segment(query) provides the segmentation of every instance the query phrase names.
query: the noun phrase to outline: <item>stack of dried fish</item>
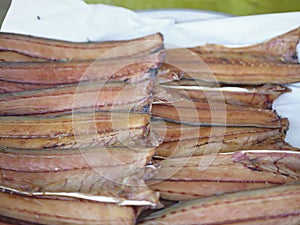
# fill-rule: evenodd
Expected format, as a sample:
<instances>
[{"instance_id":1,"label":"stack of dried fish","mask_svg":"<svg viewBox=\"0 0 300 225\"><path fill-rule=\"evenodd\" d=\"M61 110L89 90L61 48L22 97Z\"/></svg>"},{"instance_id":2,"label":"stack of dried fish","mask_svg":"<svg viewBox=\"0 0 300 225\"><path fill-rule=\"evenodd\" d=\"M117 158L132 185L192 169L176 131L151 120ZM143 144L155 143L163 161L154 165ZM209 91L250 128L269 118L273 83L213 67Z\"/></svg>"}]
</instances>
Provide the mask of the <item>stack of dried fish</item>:
<instances>
[{"instance_id":1,"label":"stack of dried fish","mask_svg":"<svg viewBox=\"0 0 300 225\"><path fill-rule=\"evenodd\" d=\"M291 90L285 84L300 81L300 67L297 60L296 46L300 38L300 27L286 34L274 38L264 43L248 47L238 48L232 48L210 44L188 49L172 49L166 50L167 58L161 69L163 73L175 74L182 79L161 84L155 91L153 110L153 118L162 119L168 123L157 120L154 125L164 140L158 149L158 154L164 157L168 156L174 151L179 154L180 149L187 152L187 148L197 154L201 154L211 148L215 151L218 143L219 151L259 149L273 149L296 150L285 142L285 134L289 126L287 118L281 118L272 107L274 101L281 95Z\"/></svg>"},{"instance_id":2,"label":"stack of dried fish","mask_svg":"<svg viewBox=\"0 0 300 225\"><path fill-rule=\"evenodd\" d=\"M272 107L274 101L281 95L290 91L286 84L300 81L300 67L295 50L300 38L300 28L261 44L243 48L229 48L213 44L187 49L171 49L164 51L162 37L158 34L130 41L93 43L72 43L4 33L0 35L0 135L0 202L0 220L5 224L23 223L52 224L241 224L300 224L300 154L297 149L284 141L289 125L288 119L280 117Z\"/></svg>"},{"instance_id":3,"label":"stack of dried fish","mask_svg":"<svg viewBox=\"0 0 300 225\"><path fill-rule=\"evenodd\" d=\"M297 149L285 142L285 135L289 125L288 119L280 117L272 108L273 103L280 95L290 91L285 85L291 83L300 81L300 66L297 59L296 47L300 39L300 27L286 34L276 37L265 43L243 48L228 48L223 46L210 44L189 49L171 49L166 51L167 58L159 73L182 77L176 81L166 82L155 90L153 113L155 119L152 123L159 136L163 139L163 143L157 148L157 153L153 162L157 167L156 174L146 182L152 189L159 192L161 197L166 203L166 207L157 211L148 211L141 216L140 224L258 224L300 224L300 153Z\"/></svg>"},{"instance_id":4,"label":"stack of dried fish","mask_svg":"<svg viewBox=\"0 0 300 225\"><path fill-rule=\"evenodd\" d=\"M154 147L158 145L158 141L150 126L152 103L152 90L156 80L156 72L161 65L164 55L163 41L160 33L133 40L125 41L90 43L73 43L19 35L0 33L0 83L0 175L1 200L0 214L3 221L15 223L22 221L47 224L134 224L137 214L133 206L154 206L158 204L158 194L147 187L144 181L145 167L155 153Z\"/></svg>"}]
</instances>

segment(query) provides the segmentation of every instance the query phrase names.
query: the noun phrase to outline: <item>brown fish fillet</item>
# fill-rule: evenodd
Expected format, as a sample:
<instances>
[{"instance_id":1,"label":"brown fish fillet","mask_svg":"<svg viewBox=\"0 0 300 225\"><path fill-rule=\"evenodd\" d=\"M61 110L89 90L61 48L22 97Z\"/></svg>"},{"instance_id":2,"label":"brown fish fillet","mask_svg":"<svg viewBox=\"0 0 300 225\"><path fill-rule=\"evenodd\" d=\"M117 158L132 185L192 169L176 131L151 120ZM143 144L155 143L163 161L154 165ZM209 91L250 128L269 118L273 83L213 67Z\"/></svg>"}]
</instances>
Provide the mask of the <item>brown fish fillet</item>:
<instances>
[{"instance_id":1,"label":"brown fish fillet","mask_svg":"<svg viewBox=\"0 0 300 225\"><path fill-rule=\"evenodd\" d=\"M145 218L141 225L165 225L169 224L186 225L196 224L207 225L222 225L229 224L252 225L256 224L265 225L298 225L300 222L300 183L290 184L274 187L241 192L191 200L192 201L181 202L176 205L167 208L156 212Z\"/></svg>"},{"instance_id":2,"label":"brown fish fillet","mask_svg":"<svg viewBox=\"0 0 300 225\"><path fill-rule=\"evenodd\" d=\"M160 197L170 200L185 200L208 196L220 193L225 193L258 188L265 188L271 186L300 181L300 152L278 151L257 151L248 151L232 153L196 156L190 157L169 158L165 160L160 161L160 166L157 170L157 172L151 180L147 181L152 189L160 192Z\"/></svg>"},{"instance_id":3,"label":"brown fish fillet","mask_svg":"<svg viewBox=\"0 0 300 225\"><path fill-rule=\"evenodd\" d=\"M0 117L0 146L15 148L41 149L48 148L64 148L62 149L89 147L100 147L119 146L123 145L128 146L143 146L152 145L157 146L158 140L152 133L151 127L149 125L151 117L147 114L140 114L112 113L99 112L95 113L76 113L50 117L42 116L37 117L27 116L11 116Z\"/></svg>"},{"instance_id":4,"label":"brown fish fillet","mask_svg":"<svg viewBox=\"0 0 300 225\"><path fill-rule=\"evenodd\" d=\"M278 85L266 85L259 87L212 87L190 86L184 86L176 85L176 82L173 82L174 85L162 85L166 92L174 96L178 96L180 98L190 99L194 101L207 102L223 102L227 104L234 105L239 105L251 107L268 109L272 109L272 105L275 100L281 95L285 93L291 91L286 87Z\"/></svg>"},{"instance_id":5,"label":"brown fish fillet","mask_svg":"<svg viewBox=\"0 0 300 225\"><path fill-rule=\"evenodd\" d=\"M185 79L189 79L200 80L200 82L217 83L229 85L260 85L272 83L273 84L283 84L299 82L300 80L300 65L293 63L285 63L268 58L261 54L259 55L255 55L251 53L244 52L240 53L239 52L225 53L221 52L205 53L199 53L196 48L190 50L198 56L198 59L193 61L185 59L185 53L186 49L170 49L166 51L167 57L169 57L169 63L173 65L181 64L180 68L170 68L165 63L160 70L169 70L173 73L183 73Z\"/></svg>"},{"instance_id":6,"label":"brown fish fillet","mask_svg":"<svg viewBox=\"0 0 300 225\"><path fill-rule=\"evenodd\" d=\"M286 63L299 63L297 57L296 48L300 38L300 27L292 30L288 32L281 35L275 37L262 43L245 47L228 47L220 45L214 44L209 44L202 46L197 47L197 50L204 53L219 52L226 52L230 53L233 52L240 52L238 53L247 52L256 53L268 55L273 57Z\"/></svg>"},{"instance_id":7,"label":"brown fish fillet","mask_svg":"<svg viewBox=\"0 0 300 225\"><path fill-rule=\"evenodd\" d=\"M198 125L202 125L237 126L244 126L271 128L275 128L282 127L282 121L275 111L271 110L261 109L251 107L247 107L234 105L230 105L223 103L213 102L209 103L205 102L197 102L189 100L177 100L179 101L168 103L153 103L152 113L153 117L165 119L167 121L186 124Z\"/></svg>"},{"instance_id":8,"label":"brown fish fillet","mask_svg":"<svg viewBox=\"0 0 300 225\"><path fill-rule=\"evenodd\" d=\"M135 85L137 84L127 84L119 82L113 83L82 83L79 85L63 85L58 87L46 89L21 92L17 93L8 93L0 95L0 115L32 115L52 113L58 113L80 111L99 111L148 112L151 108L152 99L151 94L153 82L149 80Z\"/></svg>"},{"instance_id":9,"label":"brown fish fillet","mask_svg":"<svg viewBox=\"0 0 300 225\"><path fill-rule=\"evenodd\" d=\"M117 204L85 201L69 198L59 198L54 196L51 198L40 198L0 192L0 199L3 204L0 205L0 215L10 218L12 218L23 221L26 225L31 222L34 223L51 224L55 225L76 224L104 225L109 224L115 225L124 224L132 225L135 223L136 215L134 209L129 206L118 206Z\"/></svg>"},{"instance_id":10,"label":"brown fish fillet","mask_svg":"<svg viewBox=\"0 0 300 225\"><path fill-rule=\"evenodd\" d=\"M235 151L253 149L261 149L263 150L268 149L300 150L291 146L285 142L285 133L288 127L276 128L237 127L200 127L167 122L157 121L152 121L151 123L152 127L162 141L162 142L156 149L157 153L156 156L163 157L193 156L211 153Z\"/></svg>"},{"instance_id":11,"label":"brown fish fillet","mask_svg":"<svg viewBox=\"0 0 300 225\"><path fill-rule=\"evenodd\" d=\"M154 61L154 59L148 62L144 60L140 62L132 62L128 61L120 62L108 62L104 61L94 62L64 62L22 63L4 63L0 64L0 80L10 86L10 88L6 87L7 92L11 92L18 91L18 87L28 90L40 89L45 87L46 85L51 86L76 83L91 81L107 82L116 81L122 81L130 83L139 82L153 77L154 71L159 65L159 60ZM3 93L5 91L1 88Z\"/></svg>"},{"instance_id":12,"label":"brown fish fillet","mask_svg":"<svg viewBox=\"0 0 300 225\"><path fill-rule=\"evenodd\" d=\"M125 200L147 201L153 204L157 204L157 195L148 189L143 180L143 168L151 159L154 153L154 149L107 148L98 148L88 149L84 149L56 150L52 149L40 151L17 149L0 149L1 173L0 186L13 189L22 192L36 192L63 193L70 193L81 193L89 195L104 196L113 198L120 203Z\"/></svg>"},{"instance_id":13,"label":"brown fish fillet","mask_svg":"<svg viewBox=\"0 0 300 225\"><path fill-rule=\"evenodd\" d=\"M151 35L131 40L123 41L93 42L85 42L79 43L43 38L18 34L6 33L0 33L0 57L1 61L26 61L32 58L32 60L38 59L62 61L79 60L93 60L101 58L103 60L114 58L125 58L135 56L141 56L149 54L149 52L155 52L163 48L163 40L162 35L158 33ZM12 56L7 52L12 52Z\"/></svg>"},{"instance_id":14,"label":"brown fish fillet","mask_svg":"<svg viewBox=\"0 0 300 225\"><path fill-rule=\"evenodd\" d=\"M4 81L0 81L0 94L6 93L19 92L27 91L32 90L44 89L48 88L52 88L58 85L52 85L44 84L46 85L36 84L29 84L12 82Z\"/></svg>"},{"instance_id":15,"label":"brown fish fillet","mask_svg":"<svg viewBox=\"0 0 300 225\"><path fill-rule=\"evenodd\" d=\"M300 27L284 35L278 36L267 42L249 47L239 48L229 48L217 45L209 45L196 47L187 49L183 48L179 49L168 49L166 52L166 63L162 66L161 70L174 74L175 73L184 74L184 79L192 79L198 81L204 86L206 82L210 86L214 83L218 83L228 85L259 85L271 83L276 84L282 84L300 82L300 66L297 62L296 46L300 39Z\"/></svg>"}]
</instances>

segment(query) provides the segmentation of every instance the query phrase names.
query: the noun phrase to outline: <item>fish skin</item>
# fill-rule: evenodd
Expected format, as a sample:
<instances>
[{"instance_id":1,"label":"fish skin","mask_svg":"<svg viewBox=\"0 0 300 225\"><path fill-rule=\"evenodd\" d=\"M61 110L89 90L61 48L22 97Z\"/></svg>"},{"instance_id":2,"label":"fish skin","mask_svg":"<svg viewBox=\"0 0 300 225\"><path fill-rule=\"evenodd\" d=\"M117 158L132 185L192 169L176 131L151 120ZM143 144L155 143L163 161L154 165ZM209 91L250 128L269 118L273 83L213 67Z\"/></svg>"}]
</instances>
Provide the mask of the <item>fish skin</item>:
<instances>
[{"instance_id":1,"label":"fish skin","mask_svg":"<svg viewBox=\"0 0 300 225\"><path fill-rule=\"evenodd\" d=\"M240 105L248 107L260 108L267 109L272 109L273 102L280 96L283 94L292 91L288 88L280 85L264 85L260 87L242 87L244 88L236 87L226 87L226 89L220 87L210 88L206 88L199 86L185 86L177 85L174 81L172 86L168 85L164 85L163 87L167 93L168 93L179 98L183 98L201 102L224 102L231 105ZM239 88L241 90L235 90ZM156 102L156 96L154 96ZM160 100L158 95L158 101Z\"/></svg>"},{"instance_id":2,"label":"fish skin","mask_svg":"<svg viewBox=\"0 0 300 225\"><path fill-rule=\"evenodd\" d=\"M261 43L245 47L228 47L216 44L208 44L201 46L196 47L197 51L204 53L219 52L249 52L258 54L262 54L273 57L276 59L285 63L299 63L297 58L296 47L299 42L300 36L300 26L286 33L279 35Z\"/></svg>"},{"instance_id":3,"label":"fish skin","mask_svg":"<svg viewBox=\"0 0 300 225\"><path fill-rule=\"evenodd\" d=\"M196 224L209 225L216 224L220 225L231 224L248 225L252 224L271 225L296 225L300 223L300 205L299 201L300 195L300 186L299 182L294 184L288 184L266 188L219 195L187 201L180 202L175 205L153 213L148 216L139 224L142 225L165 225L169 224L188 225Z\"/></svg>"},{"instance_id":4,"label":"fish skin","mask_svg":"<svg viewBox=\"0 0 300 225\"><path fill-rule=\"evenodd\" d=\"M0 82L7 87L0 88L1 93L13 92L29 90L41 89L49 87L54 87L60 85L73 84L77 84L81 82L115 82L138 83L149 79L153 79L153 71L158 69L163 59L164 52L161 50L158 52L150 53L146 56L135 58L104 60L86 61L56 62L12 62L0 63Z\"/></svg>"},{"instance_id":5,"label":"fish skin","mask_svg":"<svg viewBox=\"0 0 300 225\"><path fill-rule=\"evenodd\" d=\"M159 141L152 131L150 124L150 115L140 113L136 114L132 113L118 113L96 112L94 113L85 113L63 114L56 116L6 116L0 117L0 146L13 148L34 149L39 150L52 148L61 149L65 149L91 147L132 146L142 146L146 147L152 145L157 146Z\"/></svg>"},{"instance_id":6,"label":"fish skin","mask_svg":"<svg viewBox=\"0 0 300 225\"><path fill-rule=\"evenodd\" d=\"M48 198L24 196L13 193L6 193L1 191L0 196L1 202L6 204L0 204L0 215L6 217L6 220L14 222L21 222L24 224L51 224L55 225L80 224L103 225L109 224L114 225L120 224L125 225L135 225L136 215L133 207L127 206L119 206L116 204L110 203L94 202L68 198L61 198L53 196Z\"/></svg>"},{"instance_id":7,"label":"fish skin","mask_svg":"<svg viewBox=\"0 0 300 225\"><path fill-rule=\"evenodd\" d=\"M296 47L300 39L300 27L285 34L275 37L269 41L256 45L248 47L236 48L230 48L213 44L188 48L170 49L166 50L166 57L168 60L161 68L162 71L167 71L173 73L183 74L183 79L198 81L205 86L211 86L212 84L231 85L252 85L275 84L283 84L300 82L300 67L296 52Z\"/></svg>"},{"instance_id":8,"label":"fish skin","mask_svg":"<svg viewBox=\"0 0 300 225\"><path fill-rule=\"evenodd\" d=\"M57 85L50 85L32 84L21 84L13 82L1 81L0 82L0 94L16 92L20 92L24 91L33 90L43 89L55 87Z\"/></svg>"},{"instance_id":9,"label":"fish skin","mask_svg":"<svg viewBox=\"0 0 300 225\"><path fill-rule=\"evenodd\" d=\"M79 43L43 38L19 34L7 33L0 33L0 57L1 61L23 61L34 60L66 61L80 61L101 59L104 60L115 58L125 58L135 56L142 56L149 53L158 51L163 48L163 36L159 33L135 39L126 41L89 42L83 42ZM13 52L13 56L10 56L9 52Z\"/></svg>"},{"instance_id":10,"label":"fish skin","mask_svg":"<svg viewBox=\"0 0 300 225\"><path fill-rule=\"evenodd\" d=\"M295 83L300 81L299 71L300 73L300 64L290 63L289 64L268 59L248 53L242 53L236 52L228 53L216 52L207 54L196 52L200 60L192 61L185 61L181 55L181 51L186 51L186 49L170 49L165 52L170 57L170 63L174 65L181 64L181 69L175 68L171 69L168 65L163 64L161 70L170 70L171 73L183 73L183 79L192 79L196 81L198 80L202 83L214 83L226 85L252 85L275 84L280 84Z\"/></svg>"},{"instance_id":11,"label":"fish skin","mask_svg":"<svg viewBox=\"0 0 300 225\"><path fill-rule=\"evenodd\" d=\"M153 85L153 81L149 80L143 82L138 85L121 83L90 83L90 82L71 85L64 85L57 87L46 89L27 91L15 93L6 93L0 95L0 115L7 116L38 115L52 113L61 113L83 111L104 111L143 112L148 112L151 110L152 98L151 93Z\"/></svg>"},{"instance_id":12,"label":"fish skin","mask_svg":"<svg viewBox=\"0 0 300 225\"><path fill-rule=\"evenodd\" d=\"M288 150L300 151L298 149L285 142L285 134L288 127L276 128L266 128L244 127L201 127L158 121L152 121L151 124L153 129L158 135L162 142L156 149L157 153L155 156L165 158L183 156L192 156L203 155L211 153L214 154L218 152L222 153L243 150L249 150L251 149L256 150L260 149L265 150L269 149Z\"/></svg>"},{"instance_id":13,"label":"fish skin","mask_svg":"<svg viewBox=\"0 0 300 225\"><path fill-rule=\"evenodd\" d=\"M187 200L215 195L219 193L227 193L260 188L265 188L276 185L281 185L300 181L300 152L272 150L254 150L252 151L244 151L225 153L217 153L210 155L183 157L169 158L157 161L160 165L156 174L147 183L154 191L159 191L162 198L175 201Z\"/></svg>"},{"instance_id":14,"label":"fish skin","mask_svg":"<svg viewBox=\"0 0 300 225\"><path fill-rule=\"evenodd\" d=\"M149 201L156 205L158 201L157 194L149 189L145 184L143 178L145 164L148 164L155 152L154 149L148 148L149 149L109 148L91 148L63 150L50 149L42 151L2 148L0 151L0 159L1 163L0 170L0 186L6 188L13 189L19 192L24 192L33 193L37 192L62 193L81 193L90 195L110 197L116 199L120 202L127 200Z\"/></svg>"},{"instance_id":15,"label":"fish skin","mask_svg":"<svg viewBox=\"0 0 300 225\"><path fill-rule=\"evenodd\" d=\"M163 119L169 122L181 123L184 124L210 126L214 125L221 126L240 126L272 128L278 128L282 127L282 121L276 111L235 105L231 105L219 102L197 102L184 99L180 99L177 101L164 103L164 102L154 103L152 106L152 114L153 118Z\"/></svg>"}]
</instances>

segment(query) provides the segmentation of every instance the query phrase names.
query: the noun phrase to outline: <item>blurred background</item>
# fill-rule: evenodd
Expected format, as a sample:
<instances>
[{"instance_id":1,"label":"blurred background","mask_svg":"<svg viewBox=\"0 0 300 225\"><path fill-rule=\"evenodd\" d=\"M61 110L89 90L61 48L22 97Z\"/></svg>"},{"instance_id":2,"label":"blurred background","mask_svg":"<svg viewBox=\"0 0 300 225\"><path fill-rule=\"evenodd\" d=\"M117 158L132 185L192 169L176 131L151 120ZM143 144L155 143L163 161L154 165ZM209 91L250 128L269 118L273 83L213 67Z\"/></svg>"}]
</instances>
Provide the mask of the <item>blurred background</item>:
<instances>
[{"instance_id":1,"label":"blurred background","mask_svg":"<svg viewBox=\"0 0 300 225\"><path fill-rule=\"evenodd\" d=\"M246 15L268 13L283 12L300 11L300 0L83 0L87 3L93 4L100 3L113 5L128 8L134 10L160 9L163 8L168 9L172 8L191 9L205 10L221 12L228 14L237 15ZM10 5L11 0L0 0L0 27Z\"/></svg>"},{"instance_id":2,"label":"blurred background","mask_svg":"<svg viewBox=\"0 0 300 225\"><path fill-rule=\"evenodd\" d=\"M246 15L268 13L277 12L281 12L300 11L300 0L151 0L89 0L85 0L85 2L90 3L101 3L115 5L124 7L135 10L153 9L164 8L184 8L206 10L216 11L236 15Z\"/></svg>"},{"instance_id":3,"label":"blurred background","mask_svg":"<svg viewBox=\"0 0 300 225\"><path fill-rule=\"evenodd\" d=\"M3 21L7 12L7 11L9 8L11 1L12 0L0 0L0 28L1 26Z\"/></svg>"}]
</instances>

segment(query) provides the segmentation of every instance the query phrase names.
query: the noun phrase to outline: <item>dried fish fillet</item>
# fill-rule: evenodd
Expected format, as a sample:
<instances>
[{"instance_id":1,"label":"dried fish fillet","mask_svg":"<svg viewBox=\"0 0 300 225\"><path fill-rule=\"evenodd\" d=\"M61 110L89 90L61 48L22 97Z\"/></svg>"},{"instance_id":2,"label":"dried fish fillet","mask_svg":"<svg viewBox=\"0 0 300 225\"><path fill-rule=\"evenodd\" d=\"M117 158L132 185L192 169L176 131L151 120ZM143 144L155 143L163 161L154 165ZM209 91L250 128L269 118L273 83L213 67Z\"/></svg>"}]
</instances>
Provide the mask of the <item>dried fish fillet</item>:
<instances>
[{"instance_id":1,"label":"dried fish fillet","mask_svg":"<svg viewBox=\"0 0 300 225\"><path fill-rule=\"evenodd\" d=\"M127 84L119 82L113 83L82 83L79 85L63 85L58 87L46 89L21 92L17 93L8 93L0 95L0 115L34 115L52 113L60 113L80 111L103 111L144 112L148 112L151 110L152 98L151 94L153 82L150 80L137 84Z\"/></svg>"},{"instance_id":2,"label":"dried fish fillet","mask_svg":"<svg viewBox=\"0 0 300 225\"><path fill-rule=\"evenodd\" d=\"M233 151L255 149L270 150L274 149L283 150L300 150L291 146L285 142L285 133L288 127L276 128L237 127L204 127L192 126L160 121L152 121L151 123L152 127L162 141L162 142L156 149L157 153L156 156L163 157L193 156L220 152L228 152Z\"/></svg>"},{"instance_id":3,"label":"dried fish fillet","mask_svg":"<svg viewBox=\"0 0 300 225\"><path fill-rule=\"evenodd\" d=\"M264 54L275 58L276 59L286 63L298 63L296 48L300 38L300 27L292 30L286 33L282 34L262 43L245 47L226 47L221 45L213 44L209 44L202 46L197 47L198 51L209 53L214 52L237 52L241 53L244 52L248 52L260 54Z\"/></svg>"},{"instance_id":4,"label":"dried fish fillet","mask_svg":"<svg viewBox=\"0 0 300 225\"><path fill-rule=\"evenodd\" d=\"M278 36L267 42L249 47L239 48L229 48L217 45L211 45L202 46L186 49L182 48L176 49L168 49L166 52L167 62L162 66L161 71L167 71L172 74L183 74L184 79L189 79L199 81L204 87L207 82L209 87L213 83L217 84L236 85L259 85L271 83L278 84L294 83L300 81L300 66L297 58L296 47L300 39L300 27L286 34Z\"/></svg>"},{"instance_id":5,"label":"dried fish fillet","mask_svg":"<svg viewBox=\"0 0 300 225\"><path fill-rule=\"evenodd\" d=\"M64 224L89 224L93 225L122 224L135 224L136 215L134 210L135 209L129 206L118 206L117 204L86 201L69 198L61 198L53 196L49 198L40 198L0 192L0 199L3 204L0 205L0 215L6 217L8 221L10 217L26 224L31 223L60 225Z\"/></svg>"},{"instance_id":6,"label":"dried fish fillet","mask_svg":"<svg viewBox=\"0 0 300 225\"><path fill-rule=\"evenodd\" d=\"M192 86L186 86L176 85L176 82L173 82L174 85L161 85L165 90L168 93L172 95L187 99L190 99L194 101L207 102L224 102L231 105L238 105L257 108L272 109L273 102L281 95L290 91L287 87L285 87L278 85L266 85L259 87L214 87Z\"/></svg>"},{"instance_id":7,"label":"dried fish fillet","mask_svg":"<svg viewBox=\"0 0 300 225\"><path fill-rule=\"evenodd\" d=\"M0 82L0 94L7 93L16 92L20 92L24 91L33 90L49 88L55 87L57 85L49 85L31 84L21 84L13 82L1 81Z\"/></svg>"},{"instance_id":8,"label":"dried fish fillet","mask_svg":"<svg viewBox=\"0 0 300 225\"><path fill-rule=\"evenodd\" d=\"M280 117L273 110L259 109L251 107L247 107L235 105L229 105L224 103L218 102L197 102L189 100L177 100L179 101L168 103L154 103L152 109L152 114L154 118L161 118L167 121L186 124L199 125L207 125L230 126L234 126L274 128L278 128L282 127L282 123L286 123L286 121L282 121Z\"/></svg>"},{"instance_id":9,"label":"dried fish fillet","mask_svg":"<svg viewBox=\"0 0 300 225\"><path fill-rule=\"evenodd\" d=\"M300 184L296 183L274 187L228 194L182 202L178 203L178 204L156 212L145 218L141 225L148 225L153 224L157 225L176 224L181 225L198 224L207 225L216 224L220 225L227 224L239 224L284 225L296 225L300 223Z\"/></svg>"},{"instance_id":10,"label":"dried fish fillet","mask_svg":"<svg viewBox=\"0 0 300 225\"><path fill-rule=\"evenodd\" d=\"M155 72L160 65L163 57L163 51L148 54L150 55L142 58L132 58L107 60L83 61L61 62L34 62L20 63L12 62L0 64L0 80L11 87L1 88L1 92L11 92L18 91L18 89L29 90L40 89L45 87L58 85L92 81L106 82L117 81L123 81L129 83L139 82L152 78Z\"/></svg>"},{"instance_id":11,"label":"dried fish fillet","mask_svg":"<svg viewBox=\"0 0 300 225\"><path fill-rule=\"evenodd\" d=\"M151 159L155 152L154 149L105 148L58 150L39 151L18 149L4 149L0 149L1 173L0 186L20 192L26 192L33 193L37 192L48 193L39 195L51 195L51 193L61 193L62 197L65 193L76 196L74 193L84 194L92 196L102 196L115 199L120 203L126 200L139 201L146 201L152 204L157 204L158 198L157 194L151 191L144 183L143 177L144 171L144 167Z\"/></svg>"},{"instance_id":12,"label":"dried fish fillet","mask_svg":"<svg viewBox=\"0 0 300 225\"><path fill-rule=\"evenodd\" d=\"M159 140L154 135L149 125L151 117L147 114L121 113L113 113L97 112L95 113L76 113L50 117L44 116L35 117L29 116L10 116L0 117L0 146L4 147L33 149L60 148L64 149L90 147L129 146L156 146Z\"/></svg>"},{"instance_id":13,"label":"dried fish fillet","mask_svg":"<svg viewBox=\"0 0 300 225\"><path fill-rule=\"evenodd\" d=\"M42 38L18 34L6 33L1 32L0 37L0 57L1 61L26 61L31 59L31 61L44 59L43 60L67 61L74 60L94 60L100 58L104 60L115 58L124 58L136 56L141 56L149 54L149 52L155 52L163 48L163 39L161 34L159 33L127 41L92 42L81 42L83 43L70 42L58 40ZM12 55L8 54L12 52Z\"/></svg>"},{"instance_id":14,"label":"dried fish fillet","mask_svg":"<svg viewBox=\"0 0 300 225\"><path fill-rule=\"evenodd\" d=\"M160 192L161 197L170 200L188 200L213 195L220 193L226 193L259 188L265 188L271 186L300 181L300 152L278 151L265 151L247 151L232 153L196 156L190 157L169 158L165 160L160 161L160 166L152 179L148 181L152 189Z\"/></svg>"},{"instance_id":15,"label":"dried fish fillet","mask_svg":"<svg viewBox=\"0 0 300 225\"><path fill-rule=\"evenodd\" d=\"M174 65L181 64L181 68L185 70L171 68L167 65L162 66L161 70L170 70L171 73L177 73L184 74L183 78L187 79L200 80L200 82L217 83L229 85L261 85L270 83L275 84L283 84L299 82L300 80L300 65L293 63L289 64L274 60L270 60L263 55L257 55L246 53L233 52L231 53L215 52L208 54L206 53L200 54L196 48L189 50L196 53L199 59L195 61L186 61L184 57L186 49L170 49L165 52L169 58L170 63Z\"/></svg>"}]
</instances>

